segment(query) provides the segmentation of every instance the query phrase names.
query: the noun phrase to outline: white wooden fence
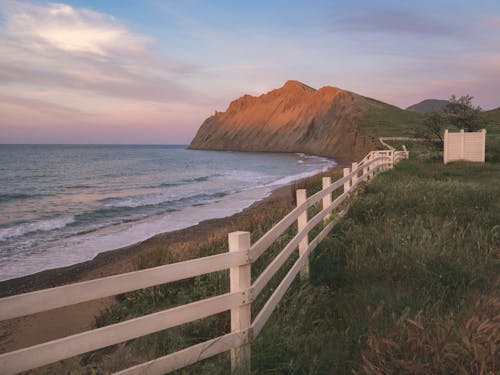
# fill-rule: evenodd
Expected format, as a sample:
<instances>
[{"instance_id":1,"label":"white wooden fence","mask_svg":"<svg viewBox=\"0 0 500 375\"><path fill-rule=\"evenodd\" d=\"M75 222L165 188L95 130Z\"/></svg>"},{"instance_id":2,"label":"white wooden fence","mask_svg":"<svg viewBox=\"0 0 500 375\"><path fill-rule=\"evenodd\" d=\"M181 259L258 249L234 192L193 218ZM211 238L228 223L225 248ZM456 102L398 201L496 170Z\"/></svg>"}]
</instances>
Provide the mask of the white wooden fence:
<instances>
[{"instance_id":1,"label":"white wooden fence","mask_svg":"<svg viewBox=\"0 0 500 375\"><path fill-rule=\"evenodd\" d=\"M13 374L42 366L75 356L173 327L226 311L231 309L231 332L224 335L124 370L116 374L161 374L181 368L226 351L231 351L231 368L243 374L250 371L250 342L257 337L298 273L307 277L309 255L340 219L341 214L331 221L330 215L361 182L372 178L379 172L390 168L401 159L409 157L407 151L384 150L370 152L360 163L352 163L352 168L344 168L344 176L331 184L331 178L324 178L322 190L306 199L306 190L297 189L297 207L251 246L249 232L234 232L229 234L229 252L225 253L123 274L13 296L0 299L0 320L5 320L153 286L168 283L222 270L230 270L230 292L107 326L10 352L0 355L0 374ZM251 266L287 228L298 221L298 232L252 284L251 282ZM251 303L298 247L299 257L254 319L251 319ZM322 211L308 219L307 209L322 200ZM326 225L314 239L309 239L309 232L322 221ZM343 192L332 201L332 193L343 186Z\"/></svg>"},{"instance_id":2,"label":"white wooden fence","mask_svg":"<svg viewBox=\"0 0 500 375\"><path fill-rule=\"evenodd\" d=\"M443 155L443 161L446 165L448 162L461 160L466 161L480 162L485 163L486 132L486 129L482 129L477 132L466 132L462 129L458 132L449 132L447 128L444 133L443 142L444 146Z\"/></svg>"}]
</instances>

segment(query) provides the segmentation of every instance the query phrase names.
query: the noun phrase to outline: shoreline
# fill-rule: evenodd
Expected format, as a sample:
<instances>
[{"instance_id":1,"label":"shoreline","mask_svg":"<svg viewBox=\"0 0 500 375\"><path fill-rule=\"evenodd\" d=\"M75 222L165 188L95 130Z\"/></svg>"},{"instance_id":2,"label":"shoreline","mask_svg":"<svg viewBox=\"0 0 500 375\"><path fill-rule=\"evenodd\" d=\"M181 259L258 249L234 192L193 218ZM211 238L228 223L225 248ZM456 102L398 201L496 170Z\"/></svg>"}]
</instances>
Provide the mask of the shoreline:
<instances>
[{"instance_id":1,"label":"shoreline","mask_svg":"<svg viewBox=\"0 0 500 375\"><path fill-rule=\"evenodd\" d=\"M121 194L122 187L116 186L118 192L101 195L114 197L99 200L97 205L92 202L94 192L83 190L82 194L91 196L75 209L59 208L55 210L41 209L42 217L37 213L29 221L14 225L9 224L5 229L0 229L1 239L6 241L0 267L0 284L40 273L49 270L61 269L93 260L100 254L128 247L147 240L159 234L175 231L196 225L203 221L230 216L241 211L268 196L277 188L335 167L337 161L313 155L290 154L290 160L286 159L288 169L276 168L274 159L270 159L270 168L248 166L250 172L246 173L246 166L242 175L234 166L226 171L196 172L211 174L203 177L201 181L212 180L204 190L205 182L192 184L190 179L180 181L182 186L187 181L189 186L186 192L177 187L166 189L143 190L149 188L145 181L139 192L129 189ZM6 214L16 218L18 207L7 200ZM38 212L37 204L31 204L28 208ZM237 156L228 158L233 163L239 160ZM219 161L222 153L216 152L215 159ZM269 160L256 159L258 165ZM253 180L254 173L259 174L259 179ZM71 206L72 189L68 199ZM39 205L47 205L42 198ZM0 288L0 297L5 295ZM194 158L190 153L186 159ZM65 189L62 196L68 195ZM164 187L163 183L157 187Z\"/></svg>"},{"instance_id":2,"label":"shoreline","mask_svg":"<svg viewBox=\"0 0 500 375\"><path fill-rule=\"evenodd\" d=\"M261 199L254 202L249 206L238 212L228 216L204 220L194 225L179 229L160 233L136 243L99 253L92 259L66 266L48 269L32 274L6 280L0 281L0 298L58 286L76 282L88 280L136 270L131 264L120 264L127 260L135 260L139 257L152 254L156 247L162 247L166 242L170 245L176 245L184 243L198 243L202 240L206 241L214 237L214 233L219 232L230 225L235 227L235 222L263 209L271 204L286 201L290 202L294 201L293 186L306 180L319 178L324 175L332 173L343 166L346 162L338 162L338 164L324 172L320 172L311 176L292 181L286 184L273 189L270 194Z\"/></svg>"},{"instance_id":3,"label":"shoreline","mask_svg":"<svg viewBox=\"0 0 500 375\"><path fill-rule=\"evenodd\" d=\"M154 246L162 246L161 242L169 242L173 245L183 242L191 242L190 235L196 237L196 242L200 242L200 235L211 238L210 231L216 231L227 225L228 222L232 222L246 216L251 212L259 211L270 203L283 199L283 191L288 190L301 181L317 178L322 175L330 173L345 163L336 161L336 165L322 172L315 173L314 175L297 179L271 189L267 195L255 201L248 206L235 213L226 216L207 219L186 227L158 233L138 242L97 253L93 258L72 264L51 268L26 275L0 281L0 298L58 286L71 283L109 276L120 273L130 272L136 270L128 266L124 266L116 272L109 269L113 262L120 262L130 257L135 258L151 253ZM291 194L289 199L293 200L295 196ZM148 249L144 255L144 247Z\"/></svg>"},{"instance_id":4,"label":"shoreline","mask_svg":"<svg viewBox=\"0 0 500 375\"><path fill-rule=\"evenodd\" d=\"M316 180L326 175L331 175L342 168L343 164L339 163L334 167L309 177L296 180L272 190L270 194L237 213L226 217L206 220L189 227L159 234L132 245L100 253L91 260L65 267L47 270L33 274L0 282L0 298L64 285L138 270L142 268L140 264L156 258L164 251L171 259L165 263L178 262L198 257L196 250L201 245L210 241L223 238L231 231L241 230L242 223L253 218L263 216L279 208L288 207L293 208L295 196L294 189L303 182L312 179ZM0 353L11 351L86 331L94 328L95 318L104 310L116 302L115 295L98 300L86 302L0 322Z\"/></svg>"},{"instance_id":5,"label":"shoreline","mask_svg":"<svg viewBox=\"0 0 500 375\"><path fill-rule=\"evenodd\" d=\"M210 235L210 230L217 231L252 212L259 210L270 203L283 199L289 189L302 178L272 190L270 194L261 199L254 202L249 206L238 212L228 216L204 220L185 228L159 233L141 241L125 246L99 253L92 259L66 266L48 269L28 275L0 281L0 298L9 296L86 280L114 275L121 273L134 271L133 267L125 265L119 265L124 270L111 270L112 263L120 263L126 260L134 260L140 256L151 254L155 250L151 247L159 247L166 241L170 246L186 242L199 242L200 237L206 237L205 240L209 240L214 235ZM93 276L96 272L100 276ZM294 198L290 193L290 199Z\"/></svg>"}]
</instances>

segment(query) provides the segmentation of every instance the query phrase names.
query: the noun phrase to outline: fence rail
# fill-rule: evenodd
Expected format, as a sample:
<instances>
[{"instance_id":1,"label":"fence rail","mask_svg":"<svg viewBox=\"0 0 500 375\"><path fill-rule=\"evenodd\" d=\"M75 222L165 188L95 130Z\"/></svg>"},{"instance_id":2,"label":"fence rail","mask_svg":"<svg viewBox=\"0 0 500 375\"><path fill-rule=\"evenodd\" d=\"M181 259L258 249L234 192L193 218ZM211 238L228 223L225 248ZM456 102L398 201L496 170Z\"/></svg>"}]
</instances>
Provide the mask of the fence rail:
<instances>
[{"instance_id":1,"label":"fence rail","mask_svg":"<svg viewBox=\"0 0 500 375\"><path fill-rule=\"evenodd\" d=\"M388 150L372 151L358 163L353 163L351 168L344 168L344 176L331 184L330 178L323 178L323 189L308 198L304 189L297 190L297 206L256 242L250 245L250 232L234 232L229 234L229 252L225 253L123 274L23 294L0 299L0 320L5 320L105 297L229 269L230 273L230 292L111 325L14 351L0 355L0 369L3 374L13 374L42 366L81 354L116 344L223 312L231 309L231 333L189 347L142 364L117 372L122 375L143 374L160 374L184 367L223 352L231 351L232 369L242 373L250 370L250 342L256 338L297 275L307 277L309 255L343 216L342 211L332 220L332 212L342 204L360 183L372 179L377 173L391 168L402 159L408 158L409 152L405 151ZM270 246L281 235L296 221L298 225L297 233L274 258L252 284L251 279L251 266ZM263 291L266 285L298 248L299 256L252 322L250 314L252 301ZM322 210L311 218L307 217L308 209L322 200ZM323 221L325 225L319 234L309 242L309 233ZM332 201L332 194L342 186L344 191Z\"/></svg>"}]
</instances>

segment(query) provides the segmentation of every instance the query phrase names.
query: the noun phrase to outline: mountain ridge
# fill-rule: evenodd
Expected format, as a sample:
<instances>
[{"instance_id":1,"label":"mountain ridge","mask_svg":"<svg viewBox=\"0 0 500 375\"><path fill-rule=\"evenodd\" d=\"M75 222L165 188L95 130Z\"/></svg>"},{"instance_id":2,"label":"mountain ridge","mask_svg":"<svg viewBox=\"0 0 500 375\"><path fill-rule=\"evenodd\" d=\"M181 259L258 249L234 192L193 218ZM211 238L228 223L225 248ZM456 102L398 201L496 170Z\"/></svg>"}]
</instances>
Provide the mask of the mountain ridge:
<instances>
[{"instance_id":1,"label":"mountain ridge","mask_svg":"<svg viewBox=\"0 0 500 375\"><path fill-rule=\"evenodd\" d=\"M268 152L301 152L343 160L355 160L361 158L369 151L379 147L377 137L390 134L377 134L376 127L392 132L398 127L384 117L384 112L407 116L406 111L382 102L337 87L327 86L316 89L296 80L289 80L281 87L258 96L246 95L232 101L224 112L217 112L205 120L190 144L188 148L197 149ZM375 118L375 125L369 130L371 119ZM410 113L410 117L418 115Z\"/></svg>"}]
</instances>

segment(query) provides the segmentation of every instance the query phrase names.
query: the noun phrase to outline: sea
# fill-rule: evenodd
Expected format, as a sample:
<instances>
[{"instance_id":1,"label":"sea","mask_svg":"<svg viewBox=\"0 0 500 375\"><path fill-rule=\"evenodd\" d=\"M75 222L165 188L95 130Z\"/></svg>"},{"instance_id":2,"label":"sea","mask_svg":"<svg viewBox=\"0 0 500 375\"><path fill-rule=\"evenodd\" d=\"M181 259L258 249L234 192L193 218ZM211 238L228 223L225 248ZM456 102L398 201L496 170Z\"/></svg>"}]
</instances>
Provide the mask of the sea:
<instances>
[{"instance_id":1,"label":"sea","mask_svg":"<svg viewBox=\"0 0 500 375\"><path fill-rule=\"evenodd\" d=\"M99 253L142 241L156 234L188 227L207 219L225 217L238 212L270 194L277 187L331 168L336 165L334 160L302 154L232 152L190 150L183 145L0 145L0 281L23 276L92 259Z\"/></svg>"}]
</instances>

